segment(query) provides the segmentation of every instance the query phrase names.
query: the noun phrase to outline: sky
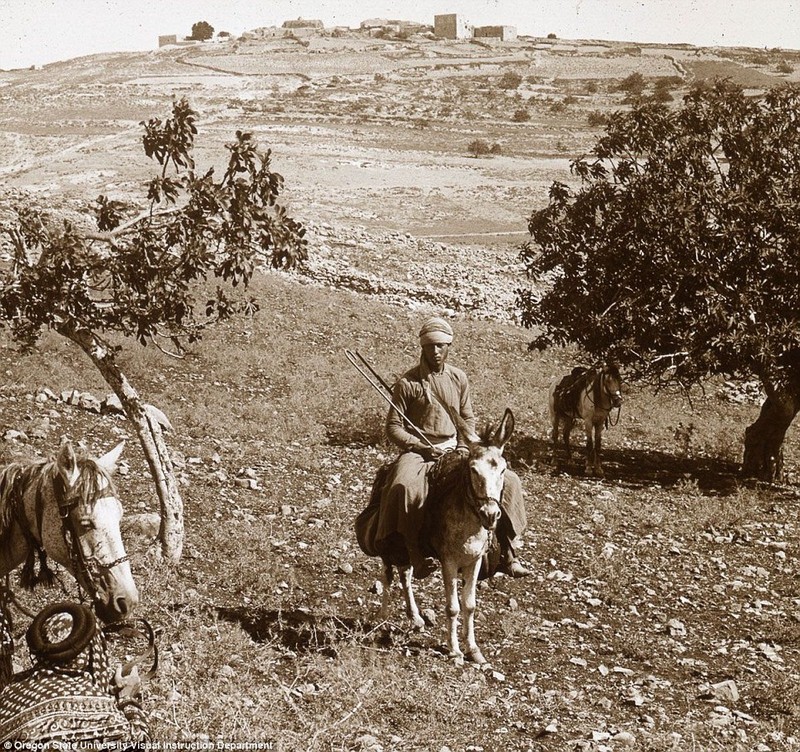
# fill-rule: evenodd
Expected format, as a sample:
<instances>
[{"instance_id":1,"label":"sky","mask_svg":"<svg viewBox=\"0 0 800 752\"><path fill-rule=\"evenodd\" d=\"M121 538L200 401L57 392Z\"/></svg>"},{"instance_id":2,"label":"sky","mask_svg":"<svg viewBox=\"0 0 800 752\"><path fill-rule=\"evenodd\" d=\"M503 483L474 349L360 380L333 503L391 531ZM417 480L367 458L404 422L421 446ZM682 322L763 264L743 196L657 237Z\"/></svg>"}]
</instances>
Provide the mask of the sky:
<instances>
[{"instance_id":1,"label":"sky","mask_svg":"<svg viewBox=\"0 0 800 752\"><path fill-rule=\"evenodd\" d=\"M193 23L206 20L217 32L226 31L235 35L260 26L281 25L286 19L317 18L327 26L340 25L355 27L366 18L392 18L432 24L434 13L458 13L473 25L512 25L523 35L544 36L554 32L561 39L594 39L641 42L688 43L703 46L779 47L800 50L800 0L408 0L402 3L373 0L0 0L0 69L27 67L100 52L155 50L159 34L190 35Z\"/></svg>"}]
</instances>

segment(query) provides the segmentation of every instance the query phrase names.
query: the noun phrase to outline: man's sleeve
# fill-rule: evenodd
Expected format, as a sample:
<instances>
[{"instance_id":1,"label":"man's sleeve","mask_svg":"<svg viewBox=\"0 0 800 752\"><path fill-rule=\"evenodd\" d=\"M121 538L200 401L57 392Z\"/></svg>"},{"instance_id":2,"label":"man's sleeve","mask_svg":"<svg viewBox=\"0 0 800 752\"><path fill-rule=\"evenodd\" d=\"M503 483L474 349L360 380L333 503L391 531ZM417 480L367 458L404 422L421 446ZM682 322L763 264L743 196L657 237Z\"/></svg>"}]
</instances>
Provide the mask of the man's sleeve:
<instances>
[{"instance_id":1,"label":"man's sleeve","mask_svg":"<svg viewBox=\"0 0 800 752\"><path fill-rule=\"evenodd\" d=\"M404 422L396 409L390 407L386 418L386 435L391 442L403 450L407 450L417 445L421 442L418 437L408 431ZM395 383L392 394L393 403L408 416L408 407L407 390L402 379Z\"/></svg>"}]
</instances>

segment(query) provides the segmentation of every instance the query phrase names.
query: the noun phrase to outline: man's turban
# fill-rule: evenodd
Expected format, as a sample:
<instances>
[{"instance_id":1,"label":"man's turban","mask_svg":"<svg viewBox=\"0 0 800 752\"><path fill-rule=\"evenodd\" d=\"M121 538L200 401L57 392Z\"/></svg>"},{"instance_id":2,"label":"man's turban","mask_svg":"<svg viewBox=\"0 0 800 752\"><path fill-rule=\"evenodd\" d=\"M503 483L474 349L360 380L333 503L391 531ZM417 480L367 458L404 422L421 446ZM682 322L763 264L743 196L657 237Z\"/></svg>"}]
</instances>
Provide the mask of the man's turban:
<instances>
[{"instance_id":1,"label":"man's turban","mask_svg":"<svg viewBox=\"0 0 800 752\"><path fill-rule=\"evenodd\" d=\"M450 325L444 319L437 317L432 317L425 322L419 332L420 345L433 344L450 344L453 339L453 331Z\"/></svg>"}]
</instances>

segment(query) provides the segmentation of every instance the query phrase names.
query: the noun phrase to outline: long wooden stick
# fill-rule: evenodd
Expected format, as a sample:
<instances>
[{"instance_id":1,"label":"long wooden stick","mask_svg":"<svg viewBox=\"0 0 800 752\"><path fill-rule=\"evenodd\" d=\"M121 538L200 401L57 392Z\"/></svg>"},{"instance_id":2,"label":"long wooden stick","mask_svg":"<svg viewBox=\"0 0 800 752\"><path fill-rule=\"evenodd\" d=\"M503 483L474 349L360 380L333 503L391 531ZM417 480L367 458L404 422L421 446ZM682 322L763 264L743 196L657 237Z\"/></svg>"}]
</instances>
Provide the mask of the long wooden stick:
<instances>
[{"instance_id":1,"label":"long wooden stick","mask_svg":"<svg viewBox=\"0 0 800 752\"><path fill-rule=\"evenodd\" d=\"M391 390L385 380L377 373L360 353L345 349L345 354L348 360L373 388L397 413L404 421L410 429L414 431L421 440L431 449L435 448L426 436L394 402L391 396Z\"/></svg>"}]
</instances>

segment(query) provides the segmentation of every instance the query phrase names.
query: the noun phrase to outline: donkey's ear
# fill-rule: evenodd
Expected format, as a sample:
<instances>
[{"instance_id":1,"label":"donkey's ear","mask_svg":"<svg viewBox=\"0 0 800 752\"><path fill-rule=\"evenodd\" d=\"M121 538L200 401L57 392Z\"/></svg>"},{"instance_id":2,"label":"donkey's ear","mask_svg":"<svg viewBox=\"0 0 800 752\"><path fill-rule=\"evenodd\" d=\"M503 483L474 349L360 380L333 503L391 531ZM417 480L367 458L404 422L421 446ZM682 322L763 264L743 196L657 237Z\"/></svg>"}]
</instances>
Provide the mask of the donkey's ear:
<instances>
[{"instance_id":1,"label":"donkey's ear","mask_svg":"<svg viewBox=\"0 0 800 752\"><path fill-rule=\"evenodd\" d=\"M75 482L79 473L77 458L73 445L69 440L64 440L61 445L56 456L56 465L59 473L63 478L67 487L71 487Z\"/></svg>"},{"instance_id":2,"label":"donkey's ear","mask_svg":"<svg viewBox=\"0 0 800 752\"><path fill-rule=\"evenodd\" d=\"M492 438L490 443L498 448L502 449L509 439L514 430L515 422L513 412L507 407L502 419Z\"/></svg>"},{"instance_id":3,"label":"donkey's ear","mask_svg":"<svg viewBox=\"0 0 800 752\"><path fill-rule=\"evenodd\" d=\"M113 474L117 468L117 464L125 445L125 441L121 441L118 445L101 457L97 459L97 464L109 474Z\"/></svg>"},{"instance_id":4,"label":"donkey's ear","mask_svg":"<svg viewBox=\"0 0 800 752\"><path fill-rule=\"evenodd\" d=\"M465 445L480 443L480 438L470 427L458 412L450 406L445 406L441 403L446 410L456 428L457 436L457 441L459 445Z\"/></svg>"}]
</instances>

